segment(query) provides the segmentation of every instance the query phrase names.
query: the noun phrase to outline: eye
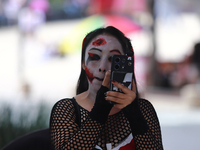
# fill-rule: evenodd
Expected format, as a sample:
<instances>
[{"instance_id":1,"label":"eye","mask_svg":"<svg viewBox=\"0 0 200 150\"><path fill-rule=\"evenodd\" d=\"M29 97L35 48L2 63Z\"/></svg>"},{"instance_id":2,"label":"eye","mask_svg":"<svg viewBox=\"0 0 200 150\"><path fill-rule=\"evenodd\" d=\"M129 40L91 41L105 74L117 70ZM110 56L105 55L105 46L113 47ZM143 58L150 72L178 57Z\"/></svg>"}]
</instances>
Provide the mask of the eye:
<instances>
[{"instance_id":1,"label":"eye","mask_svg":"<svg viewBox=\"0 0 200 150\"><path fill-rule=\"evenodd\" d=\"M110 63L111 62L111 58L113 57L109 57L108 59Z\"/></svg>"},{"instance_id":2,"label":"eye","mask_svg":"<svg viewBox=\"0 0 200 150\"><path fill-rule=\"evenodd\" d=\"M92 60L99 60L100 58L100 56L96 54L92 53L88 53L89 55L89 59Z\"/></svg>"}]
</instances>

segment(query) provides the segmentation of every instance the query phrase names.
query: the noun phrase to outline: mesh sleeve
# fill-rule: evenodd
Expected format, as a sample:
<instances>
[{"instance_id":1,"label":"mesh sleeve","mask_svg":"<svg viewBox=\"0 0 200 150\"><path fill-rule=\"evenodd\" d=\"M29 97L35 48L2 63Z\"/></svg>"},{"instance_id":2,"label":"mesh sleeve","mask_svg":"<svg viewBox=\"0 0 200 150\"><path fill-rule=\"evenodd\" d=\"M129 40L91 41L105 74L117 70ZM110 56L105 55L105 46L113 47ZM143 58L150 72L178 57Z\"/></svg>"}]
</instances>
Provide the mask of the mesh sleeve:
<instances>
[{"instance_id":1,"label":"mesh sleeve","mask_svg":"<svg viewBox=\"0 0 200 150\"><path fill-rule=\"evenodd\" d=\"M150 102L146 100L143 99L139 99L135 105L136 106L134 106L136 110L132 109L127 109L125 112L125 114L129 121L131 126L132 133L134 137L134 140L136 145L136 149L139 150L150 149L159 150L163 150L160 125L158 118L154 108ZM137 114L138 116L138 117L136 116ZM139 125L140 123L140 127Z\"/></svg>"},{"instance_id":2,"label":"mesh sleeve","mask_svg":"<svg viewBox=\"0 0 200 150\"><path fill-rule=\"evenodd\" d=\"M75 108L71 100L61 100L55 104L52 110L50 120L50 127L51 137L52 143L55 149L56 150L64 149L68 150L75 149L79 150L79 149L83 150L85 149L89 150L94 148L97 142L99 136L101 132L102 128L101 124L96 121L93 120L89 117L87 117L83 124L79 127L79 126L76 122L76 117Z\"/></svg>"}]
</instances>

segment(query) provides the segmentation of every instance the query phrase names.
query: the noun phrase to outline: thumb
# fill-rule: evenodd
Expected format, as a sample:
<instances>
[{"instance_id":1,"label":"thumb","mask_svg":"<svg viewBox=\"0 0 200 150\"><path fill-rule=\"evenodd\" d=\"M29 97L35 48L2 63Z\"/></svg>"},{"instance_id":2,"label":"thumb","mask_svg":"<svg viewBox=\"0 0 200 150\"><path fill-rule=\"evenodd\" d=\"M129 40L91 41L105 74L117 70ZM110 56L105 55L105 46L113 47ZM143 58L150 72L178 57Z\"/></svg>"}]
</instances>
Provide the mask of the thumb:
<instances>
[{"instance_id":1,"label":"thumb","mask_svg":"<svg viewBox=\"0 0 200 150\"><path fill-rule=\"evenodd\" d=\"M110 82L110 77L111 71L110 70L106 72L104 79L102 83L102 85L107 87L108 88L109 88Z\"/></svg>"}]
</instances>

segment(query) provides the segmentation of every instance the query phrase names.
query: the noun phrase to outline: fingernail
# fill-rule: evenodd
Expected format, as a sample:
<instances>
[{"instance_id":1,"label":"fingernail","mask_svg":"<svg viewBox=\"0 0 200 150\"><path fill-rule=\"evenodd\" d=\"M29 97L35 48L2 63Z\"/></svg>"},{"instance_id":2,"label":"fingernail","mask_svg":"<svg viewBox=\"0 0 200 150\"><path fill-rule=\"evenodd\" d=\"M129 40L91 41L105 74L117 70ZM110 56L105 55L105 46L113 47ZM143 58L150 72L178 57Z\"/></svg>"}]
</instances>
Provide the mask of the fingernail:
<instances>
[{"instance_id":1,"label":"fingernail","mask_svg":"<svg viewBox=\"0 0 200 150\"><path fill-rule=\"evenodd\" d=\"M112 83L115 83L117 81L113 80L112 79Z\"/></svg>"}]
</instances>

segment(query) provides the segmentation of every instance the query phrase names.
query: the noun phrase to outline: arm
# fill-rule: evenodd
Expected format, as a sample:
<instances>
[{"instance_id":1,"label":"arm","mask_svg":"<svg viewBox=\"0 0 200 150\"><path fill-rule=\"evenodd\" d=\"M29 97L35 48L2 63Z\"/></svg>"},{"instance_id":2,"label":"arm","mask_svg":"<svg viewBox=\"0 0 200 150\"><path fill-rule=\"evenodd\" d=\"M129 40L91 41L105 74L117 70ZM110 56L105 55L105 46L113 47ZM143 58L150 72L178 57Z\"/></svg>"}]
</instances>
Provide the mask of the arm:
<instances>
[{"instance_id":1,"label":"arm","mask_svg":"<svg viewBox=\"0 0 200 150\"><path fill-rule=\"evenodd\" d=\"M133 137L134 135L134 140L136 144L136 149L142 149L140 150L146 149L144 148L151 149L162 150L163 148L162 143L161 132L158 118L154 108L150 102L146 100L142 99L135 99L132 103L123 109L123 111L128 120L129 120L132 131Z\"/></svg>"},{"instance_id":2,"label":"arm","mask_svg":"<svg viewBox=\"0 0 200 150\"><path fill-rule=\"evenodd\" d=\"M129 121L136 145L136 149L142 149L140 150L147 149L152 149L161 150L163 149L161 137L161 132L159 122L155 111L151 103L145 100L138 99L137 95L136 94L136 86L134 80L133 79L133 84L132 90L131 90L119 83L118 82L112 81L112 85L113 84L123 91L123 93L111 91L108 91L106 95L106 100L108 100L112 101L116 103L114 106L115 107L122 110ZM103 84L108 87L109 87L109 80L110 72L108 72L107 75L104 80Z\"/></svg>"},{"instance_id":3,"label":"arm","mask_svg":"<svg viewBox=\"0 0 200 150\"><path fill-rule=\"evenodd\" d=\"M70 100L62 100L58 102L54 105L54 106L51 113L50 123L50 127L51 139L54 146L55 150L66 149L66 150L75 149L82 149L80 150L88 149L92 149L96 146L96 142L102 129L102 124L88 117L87 118L83 125L79 128L78 124L76 122L76 115L74 106Z\"/></svg>"}]
</instances>

